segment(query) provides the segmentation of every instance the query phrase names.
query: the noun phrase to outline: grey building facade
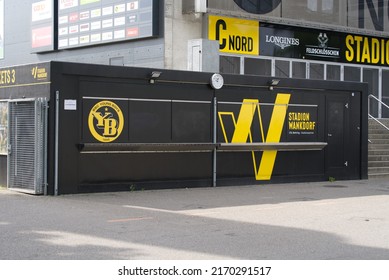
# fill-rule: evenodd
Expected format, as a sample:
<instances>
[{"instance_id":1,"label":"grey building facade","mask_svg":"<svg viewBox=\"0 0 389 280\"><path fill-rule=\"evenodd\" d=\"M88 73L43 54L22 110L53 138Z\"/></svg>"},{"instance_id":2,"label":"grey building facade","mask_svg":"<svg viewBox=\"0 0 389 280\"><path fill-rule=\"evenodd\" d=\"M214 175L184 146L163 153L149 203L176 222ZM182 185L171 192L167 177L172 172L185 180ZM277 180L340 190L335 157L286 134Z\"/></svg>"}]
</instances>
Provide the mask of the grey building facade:
<instances>
[{"instance_id":1,"label":"grey building facade","mask_svg":"<svg viewBox=\"0 0 389 280\"><path fill-rule=\"evenodd\" d=\"M378 118L385 118L389 115L381 101L389 103L389 1L379 0L305 0L289 1L207 0L46 0L18 1L0 0L0 156L6 158L9 152L7 131L12 131L10 109L15 103L14 96L34 98L27 90L31 78L35 85L55 85L50 79L51 73L41 62L54 63L58 69L67 64L76 73L77 67L74 63L99 64L98 77L116 78L103 71L118 71L108 65L172 70L172 77L183 70L220 73L232 81L246 78L255 86L255 77L264 89L264 97L282 79L288 79L292 85L290 91L296 90L301 81L313 89L315 84L323 83L323 88L332 88L335 84L347 89L347 98L332 101L343 110L349 109L350 102L357 94L347 87L347 82L368 82L372 102L366 106L365 89L361 90L359 108L350 120L357 120L360 124L353 124L353 129L364 129L361 157L363 164L354 165L360 167L357 175L362 178L366 176L366 133L365 114L368 108L371 115ZM77 102L85 103L73 95L64 105L67 111L77 111ZM325 132L329 129L329 118L325 117L320 136L325 143L330 142ZM350 168L351 161L341 159L338 163L344 169ZM210 90L207 77L201 76L205 92ZM314 108L331 108L330 104L326 102L315 104ZM301 98L298 102L306 107L309 98ZM48 102L55 102L52 89L46 97L50 96ZM143 77L141 82L148 89L151 84ZM324 116L333 115L331 111L320 111ZM344 124L345 129L350 117L346 117ZM74 93L72 89L65 88L70 95ZM223 116L233 114L226 109ZM83 75L90 75L84 67ZM340 128L339 135L347 135ZM69 72L60 77L74 75ZM273 84L266 84L269 77ZM18 67L27 63L29 67ZM239 86L244 86L244 82L238 82ZM79 83L74 83L75 90ZM319 134L314 134L316 141Z\"/></svg>"},{"instance_id":2,"label":"grey building facade","mask_svg":"<svg viewBox=\"0 0 389 280\"><path fill-rule=\"evenodd\" d=\"M286 0L258 1L234 0L159 0L20 0L14 1L0 0L0 68L47 61L77 62L108 65L147 67L177 70L187 70L309 79L344 81L359 81L369 83L369 93L385 103L389 103L389 1L379 0L304 0L290 1ZM389 117L389 110L372 98L371 113L377 118ZM13 80L8 73L1 73L0 86L9 86Z\"/></svg>"},{"instance_id":3,"label":"grey building facade","mask_svg":"<svg viewBox=\"0 0 389 280\"><path fill-rule=\"evenodd\" d=\"M14 1L0 0L0 67L55 60L59 61L80 62L110 65L153 67L180 70L198 70L212 70L219 69L219 65L200 67L198 60L217 62L215 55L215 44L208 44L207 40L214 39L209 36L209 15L256 21L261 33L261 26L268 24L277 24L274 32L289 27L303 28L314 36L334 31L343 34L352 34L368 36L382 40L388 36L389 25L388 2L383 0L356 0L338 1L334 0L258 1L230 0L226 1L210 0L159 0L116 0L22 0ZM268 53L261 48L255 54L236 52L221 52L220 72L224 71L243 74L268 74L276 76L278 72L277 67L285 68L285 62L271 60L275 57L290 59L295 57L284 56L274 53ZM318 66L299 63L305 61L309 64L310 58L302 55L295 65L297 77L327 79L333 70L340 72L334 74L335 79L343 80L348 68L322 65ZM350 64L364 64L378 71L362 70L359 78L372 84L372 93L381 99L387 98L384 89L387 72L380 68L373 67L382 65L365 60L364 62L346 61ZM266 65L274 63L278 66L266 66L265 70L257 71L245 70L245 60L249 66L252 59L263 58L269 59L262 62ZM379 45L379 52L386 52L386 46ZM315 66L319 71L318 75L311 75L309 69L315 72ZM202 50L200 59L197 53L199 46ZM294 77L292 63L289 76ZM341 49L342 41L334 43ZM374 46L369 46L369 52L374 52ZM363 44L354 48L359 48L363 51ZM350 72L357 72L352 67ZM264 39L256 38L259 42ZM322 61L328 61L323 57Z\"/></svg>"}]
</instances>

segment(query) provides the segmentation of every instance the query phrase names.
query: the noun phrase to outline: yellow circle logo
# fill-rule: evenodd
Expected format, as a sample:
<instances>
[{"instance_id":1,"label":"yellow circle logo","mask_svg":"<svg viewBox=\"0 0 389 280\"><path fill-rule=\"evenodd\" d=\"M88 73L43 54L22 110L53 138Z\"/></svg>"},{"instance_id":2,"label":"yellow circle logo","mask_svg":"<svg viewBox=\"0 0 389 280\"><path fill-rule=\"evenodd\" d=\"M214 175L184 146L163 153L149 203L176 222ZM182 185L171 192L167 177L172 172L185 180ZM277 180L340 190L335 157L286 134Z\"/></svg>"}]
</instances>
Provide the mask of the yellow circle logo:
<instances>
[{"instance_id":1,"label":"yellow circle logo","mask_svg":"<svg viewBox=\"0 0 389 280\"><path fill-rule=\"evenodd\" d=\"M113 102L104 100L96 104L89 113L88 122L89 129L94 138L101 142L107 143L115 140L119 137L122 132L124 125L124 119L123 114L121 110L118 105Z\"/></svg>"}]
</instances>

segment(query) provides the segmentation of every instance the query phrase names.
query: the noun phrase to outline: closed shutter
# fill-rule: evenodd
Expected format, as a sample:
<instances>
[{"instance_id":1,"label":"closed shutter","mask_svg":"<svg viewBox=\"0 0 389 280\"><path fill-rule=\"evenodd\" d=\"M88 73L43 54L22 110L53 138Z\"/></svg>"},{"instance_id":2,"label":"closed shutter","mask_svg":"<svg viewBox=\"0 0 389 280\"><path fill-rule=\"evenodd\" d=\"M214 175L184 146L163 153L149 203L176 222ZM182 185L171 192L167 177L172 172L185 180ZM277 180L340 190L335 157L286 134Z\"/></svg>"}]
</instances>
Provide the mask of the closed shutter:
<instances>
[{"instance_id":1,"label":"closed shutter","mask_svg":"<svg viewBox=\"0 0 389 280\"><path fill-rule=\"evenodd\" d=\"M13 101L9 102L9 144L8 167L8 188L18 190L24 192L36 194L43 194L46 180L46 153L47 147L46 143L47 119L47 102L44 98L31 100Z\"/></svg>"}]
</instances>

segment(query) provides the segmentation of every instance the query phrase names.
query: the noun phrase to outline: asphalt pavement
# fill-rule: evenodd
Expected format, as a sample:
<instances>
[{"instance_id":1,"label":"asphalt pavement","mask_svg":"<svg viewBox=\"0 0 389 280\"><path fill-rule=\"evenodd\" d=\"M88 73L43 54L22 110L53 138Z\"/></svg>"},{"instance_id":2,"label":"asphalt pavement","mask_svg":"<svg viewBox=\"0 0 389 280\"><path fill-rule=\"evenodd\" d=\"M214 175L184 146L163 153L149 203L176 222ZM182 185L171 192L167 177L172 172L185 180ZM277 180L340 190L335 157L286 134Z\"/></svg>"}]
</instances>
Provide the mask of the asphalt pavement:
<instances>
[{"instance_id":1,"label":"asphalt pavement","mask_svg":"<svg viewBox=\"0 0 389 280\"><path fill-rule=\"evenodd\" d=\"M286 184L182 189L173 189L127 192L83 194L55 196L32 196L0 188L0 260L44 259L109 260L163 260L229 259L312 260L389 260L389 178L368 180Z\"/></svg>"}]
</instances>

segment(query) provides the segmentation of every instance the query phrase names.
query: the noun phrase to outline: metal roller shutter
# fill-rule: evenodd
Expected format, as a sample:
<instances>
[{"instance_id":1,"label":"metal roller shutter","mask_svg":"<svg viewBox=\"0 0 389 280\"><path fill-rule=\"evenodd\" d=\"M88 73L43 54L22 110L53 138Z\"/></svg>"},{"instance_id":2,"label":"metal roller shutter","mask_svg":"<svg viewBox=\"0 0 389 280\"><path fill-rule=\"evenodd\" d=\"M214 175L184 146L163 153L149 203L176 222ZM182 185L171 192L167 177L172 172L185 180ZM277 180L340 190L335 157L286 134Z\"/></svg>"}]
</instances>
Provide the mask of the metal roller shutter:
<instances>
[{"instance_id":1,"label":"metal roller shutter","mask_svg":"<svg viewBox=\"0 0 389 280\"><path fill-rule=\"evenodd\" d=\"M9 102L9 144L8 167L8 188L34 194L43 194L45 189L46 178L46 152L47 102L44 98L31 100L13 101Z\"/></svg>"}]
</instances>

